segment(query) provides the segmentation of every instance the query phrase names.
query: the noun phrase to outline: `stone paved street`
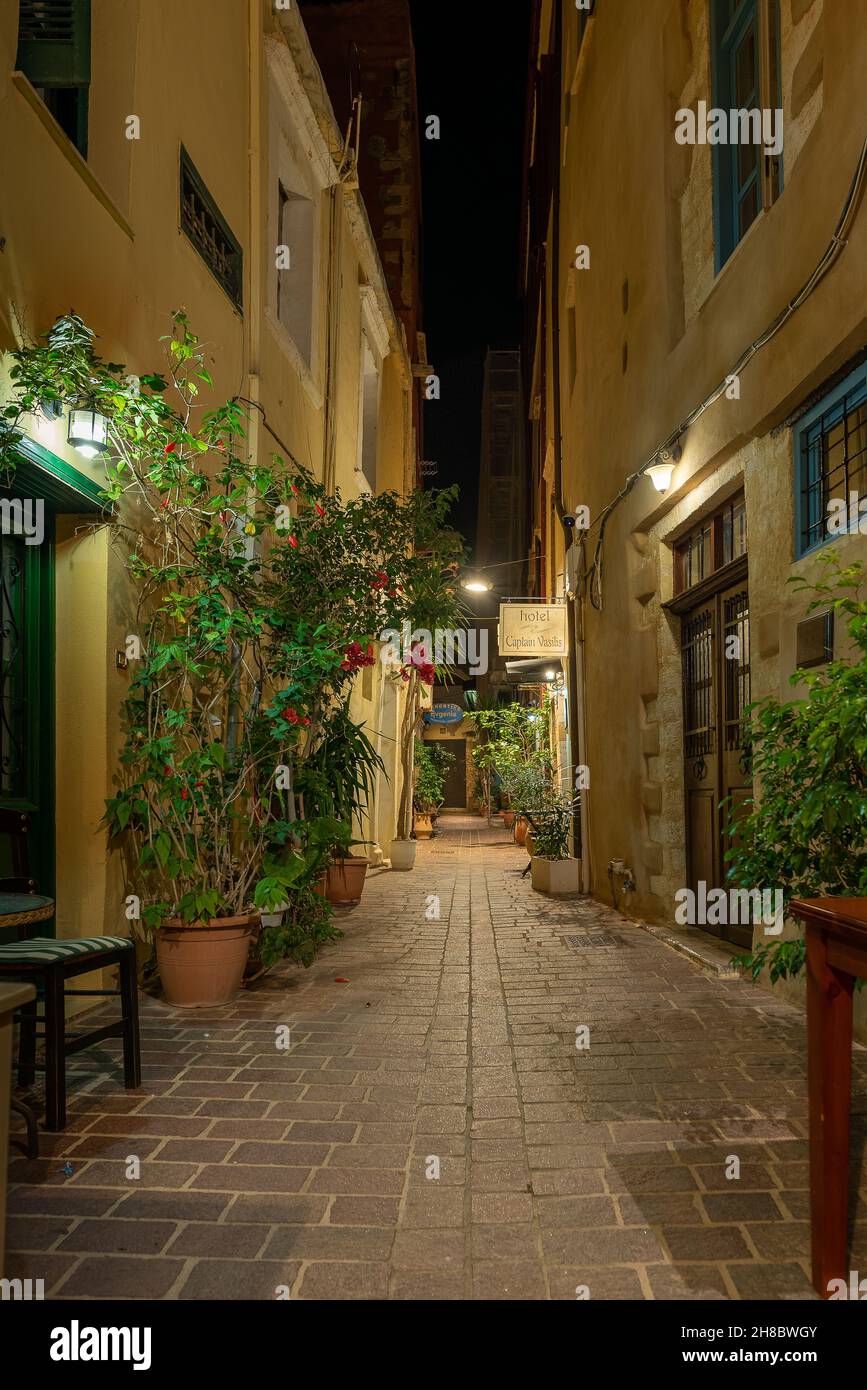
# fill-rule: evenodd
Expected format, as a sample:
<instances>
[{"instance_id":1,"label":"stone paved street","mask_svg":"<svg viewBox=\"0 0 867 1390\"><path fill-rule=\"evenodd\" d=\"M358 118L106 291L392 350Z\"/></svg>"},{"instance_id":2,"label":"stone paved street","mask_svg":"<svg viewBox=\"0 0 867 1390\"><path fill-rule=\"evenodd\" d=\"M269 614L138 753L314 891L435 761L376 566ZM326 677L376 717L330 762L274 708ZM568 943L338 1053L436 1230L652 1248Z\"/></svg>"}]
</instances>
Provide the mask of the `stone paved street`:
<instances>
[{"instance_id":1,"label":"stone paved street","mask_svg":"<svg viewBox=\"0 0 867 1390\"><path fill-rule=\"evenodd\" d=\"M187 1299L270 1298L285 1285L293 1298L572 1299L583 1284L593 1299L810 1298L803 1019L798 1011L748 984L712 977L620 915L589 901L543 899L519 875L527 857L497 824L489 832L479 817L454 817L435 841L420 845L415 872L370 874L361 906L342 916L346 937L323 951L312 969L279 968L214 1016L176 1012L152 999L143 1004L144 1083L138 1094L121 1090L115 1053L112 1080L94 1075L93 1058L110 1059L106 1048L77 1058L71 1122L64 1136L43 1136L45 1158L10 1166L9 1274L45 1278L48 1296ZM863 1147L865 1067L856 1054L854 1145L861 1188L851 1267L867 1266ZM275 1047L278 1024L292 1025L290 1052ZM590 1049L576 1050L576 1027L589 1026ZM725 1177L730 1155L740 1159L740 1179ZM132 1155L141 1159L141 1178L126 1176Z\"/></svg>"}]
</instances>

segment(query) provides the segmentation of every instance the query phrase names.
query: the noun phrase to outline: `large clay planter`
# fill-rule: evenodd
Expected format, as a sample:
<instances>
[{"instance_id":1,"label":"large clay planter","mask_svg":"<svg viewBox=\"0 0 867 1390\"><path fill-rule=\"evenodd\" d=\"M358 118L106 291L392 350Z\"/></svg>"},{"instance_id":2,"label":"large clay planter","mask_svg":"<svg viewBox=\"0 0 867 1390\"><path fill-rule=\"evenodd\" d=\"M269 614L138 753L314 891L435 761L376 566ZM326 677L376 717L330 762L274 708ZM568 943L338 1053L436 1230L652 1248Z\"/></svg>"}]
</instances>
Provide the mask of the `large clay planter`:
<instances>
[{"instance_id":1,"label":"large clay planter","mask_svg":"<svg viewBox=\"0 0 867 1390\"><path fill-rule=\"evenodd\" d=\"M515 842L520 845L525 845L528 828L527 822L524 817L519 817L516 821L514 827L514 834Z\"/></svg>"},{"instance_id":2,"label":"large clay planter","mask_svg":"<svg viewBox=\"0 0 867 1390\"><path fill-rule=\"evenodd\" d=\"M416 813L414 817L414 830L417 839L425 839L430 838L433 832L432 817L426 813Z\"/></svg>"},{"instance_id":3,"label":"large clay planter","mask_svg":"<svg viewBox=\"0 0 867 1390\"><path fill-rule=\"evenodd\" d=\"M389 855L392 869L397 870L410 870L414 868L416 853L416 842L412 840L395 840L391 842Z\"/></svg>"},{"instance_id":4,"label":"large clay planter","mask_svg":"<svg viewBox=\"0 0 867 1390\"><path fill-rule=\"evenodd\" d=\"M503 824L506 829L510 829L514 826L516 817L515 812L507 810L502 811Z\"/></svg>"},{"instance_id":5,"label":"large clay planter","mask_svg":"<svg viewBox=\"0 0 867 1390\"><path fill-rule=\"evenodd\" d=\"M344 905L357 903L361 899L368 863L366 859L354 857L336 858L327 869L325 895L331 903Z\"/></svg>"},{"instance_id":6,"label":"large clay planter","mask_svg":"<svg viewBox=\"0 0 867 1390\"><path fill-rule=\"evenodd\" d=\"M259 921L259 913L249 913L233 917L212 919L208 924L191 925L172 918L156 933L156 955L163 991L168 1002L177 1008L204 1008L228 1003L240 987L249 951L252 934Z\"/></svg>"}]
</instances>

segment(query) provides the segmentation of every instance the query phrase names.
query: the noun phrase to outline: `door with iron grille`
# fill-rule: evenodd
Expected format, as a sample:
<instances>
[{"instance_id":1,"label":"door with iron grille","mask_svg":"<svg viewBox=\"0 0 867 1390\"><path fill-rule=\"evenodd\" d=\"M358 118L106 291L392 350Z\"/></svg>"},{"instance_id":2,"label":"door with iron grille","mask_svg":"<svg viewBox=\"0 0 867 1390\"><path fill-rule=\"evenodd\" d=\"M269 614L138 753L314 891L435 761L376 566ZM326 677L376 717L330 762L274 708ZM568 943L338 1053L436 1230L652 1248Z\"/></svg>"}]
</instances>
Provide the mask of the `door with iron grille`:
<instances>
[{"instance_id":1,"label":"door with iron grille","mask_svg":"<svg viewBox=\"0 0 867 1390\"><path fill-rule=\"evenodd\" d=\"M727 830L730 813L719 804L730 797L736 808L752 791L752 779L744 748L744 710L750 699L749 609L746 580L723 590L682 615L681 632L686 833L688 885L697 894L699 882L708 888L727 887L725 854L731 843ZM753 934L749 925L708 924L707 930L740 945L749 945Z\"/></svg>"}]
</instances>

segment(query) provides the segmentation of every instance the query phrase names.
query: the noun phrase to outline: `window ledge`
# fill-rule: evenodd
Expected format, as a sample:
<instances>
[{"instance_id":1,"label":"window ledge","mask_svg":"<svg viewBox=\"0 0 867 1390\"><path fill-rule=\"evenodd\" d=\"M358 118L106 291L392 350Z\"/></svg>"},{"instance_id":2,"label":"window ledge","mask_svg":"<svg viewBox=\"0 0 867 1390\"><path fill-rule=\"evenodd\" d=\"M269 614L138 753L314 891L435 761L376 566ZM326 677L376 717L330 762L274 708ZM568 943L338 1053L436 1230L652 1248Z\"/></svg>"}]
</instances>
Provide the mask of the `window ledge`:
<instances>
[{"instance_id":1,"label":"window ledge","mask_svg":"<svg viewBox=\"0 0 867 1390\"><path fill-rule=\"evenodd\" d=\"M130 240L134 240L134 231L74 145L54 118L24 73L16 70L12 75L13 84L30 105L66 160L77 172L98 201Z\"/></svg>"}]
</instances>

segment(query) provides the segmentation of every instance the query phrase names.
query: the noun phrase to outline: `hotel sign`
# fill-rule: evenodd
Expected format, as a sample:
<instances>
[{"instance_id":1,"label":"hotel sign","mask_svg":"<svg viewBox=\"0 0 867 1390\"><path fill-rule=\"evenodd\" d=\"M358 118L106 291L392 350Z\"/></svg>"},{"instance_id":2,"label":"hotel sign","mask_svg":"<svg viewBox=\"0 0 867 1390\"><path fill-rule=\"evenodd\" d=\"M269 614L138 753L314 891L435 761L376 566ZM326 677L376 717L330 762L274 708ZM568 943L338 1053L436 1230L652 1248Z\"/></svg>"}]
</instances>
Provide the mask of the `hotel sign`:
<instances>
[{"instance_id":1,"label":"hotel sign","mask_svg":"<svg viewBox=\"0 0 867 1390\"><path fill-rule=\"evenodd\" d=\"M552 658L563 657L567 655L566 608L564 604L504 603L500 605L498 637L498 650L500 655L515 658Z\"/></svg>"}]
</instances>

